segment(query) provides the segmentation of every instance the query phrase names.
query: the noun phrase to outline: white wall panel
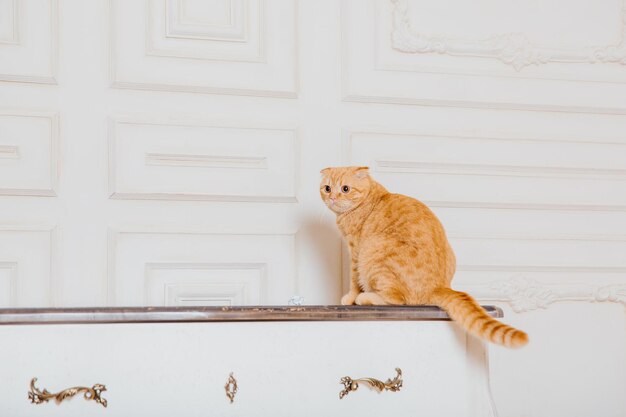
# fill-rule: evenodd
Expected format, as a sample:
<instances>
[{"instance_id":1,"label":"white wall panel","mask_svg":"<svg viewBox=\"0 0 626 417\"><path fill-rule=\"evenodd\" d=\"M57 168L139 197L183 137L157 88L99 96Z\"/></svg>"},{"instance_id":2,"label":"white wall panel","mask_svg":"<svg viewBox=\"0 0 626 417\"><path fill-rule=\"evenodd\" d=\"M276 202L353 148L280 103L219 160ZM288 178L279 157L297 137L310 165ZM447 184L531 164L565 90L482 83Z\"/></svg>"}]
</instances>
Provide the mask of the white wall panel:
<instances>
[{"instance_id":1,"label":"white wall panel","mask_svg":"<svg viewBox=\"0 0 626 417\"><path fill-rule=\"evenodd\" d=\"M259 263L241 262L232 264L218 263L151 263L146 265L145 300L145 305L206 305L210 306L223 305L261 305L267 298L267 264Z\"/></svg>"},{"instance_id":2,"label":"white wall panel","mask_svg":"<svg viewBox=\"0 0 626 417\"><path fill-rule=\"evenodd\" d=\"M109 237L108 303L112 305L181 305L197 302L210 305L246 302L252 304L286 304L297 288L294 259L295 247L295 234L246 234L142 231L120 231L110 230Z\"/></svg>"},{"instance_id":3,"label":"white wall panel","mask_svg":"<svg viewBox=\"0 0 626 417\"><path fill-rule=\"evenodd\" d=\"M0 0L0 81L30 82L35 83L55 83L58 48L57 44L58 30L57 24L58 5L56 0L42 2L29 0Z\"/></svg>"},{"instance_id":4,"label":"white wall panel","mask_svg":"<svg viewBox=\"0 0 626 417\"><path fill-rule=\"evenodd\" d=\"M377 177L387 184L397 184L407 193L418 196L428 204L439 206L519 208L582 209L587 208L626 210L626 142L604 142L596 138L582 139L568 139L544 137L517 137L505 134L498 136L473 136L435 133L345 132L345 149L349 162L359 165L369 165Z\"/></svg>"},{"instance_id":5,"label":"white wall panel","mask_svg":"<svg viewBox=\"0 0 626 417\"><path fill-rule=\"evenodd\" d=\"M626 51L623 34L626 27L622 14L625 9L624 0L610 0L599 3L591 1L568 1L566 19L563 18L564 5L555 3L550 4L503 2L496 4L477 2L470 4L455 0L434 3L420 0L392 0L391 46L393 50L420 56L396 55L397 62L416 63L438 65L446 73L460 73L454 67L463 66L462 72L521 78L545 78L606 81L612 75L616 81L623 82L624 78L621 65L625 65ZM564 64L587 64L577 68ZM589 64L616 64L612 65L598 65L591 69ZM506 66L512 67L517 73L511 73Z\"/></svg>"},{"instance_id":6,"label":"white wall panel","mask_svg":"<svg viewBox=\"0 0 626 417\"><path fill-rule=\"evenodd\" d=\"M626 249L626 237L609 235L569 236L459 236L451 235L451 241L458 257L458 270L454 282L456 288L467 291L484 303L495 303L505 309L505 321L528 331L531 341L527 348L511 353L497 347L492 348L492 370L494 393L498 409L505 415L543 415L548 409L553 414L560 415L558 403L564 399L564 391L581 399L576 402L576 410L568 413L583 416L604 403L600 408L604 414L617 416L622 408L615 386L624 386L626 379L623 369L626 364L618 353L626 347L626 335L624 331L626 299L626 261L623 254ZM545 386L559 386L551 395L545 395ZM606 370L613 368L621 371L605 374ZM570 382L574 374L578 382ZM602 375L602 382L594 381Z\"/></svg>"},{"instance_id":7,"label":"white wall panel","mask_svg":"<svg viewBox=\"0 0 626 417\"><path fill-rule=\"evenodd\" d=\"M518 313L547 308L555 303L569 301L626 303L626 286L623 282L623 277L626 273L626 260L623 256L626 246L626 237L610 236L525 236L505 235L467 236L451 235L451 241L457 255L458 271L454 283L459 287L466 289L482 300L507 302L514 311Z\"/></svg>"},{"instance_id":8,"label":"white wall panel","mask_svg":"<svg viewBox=\"0 0 626 417\"><path fill-rule=\"evenodd\" d=\"M188 10L190 1L171 0L166 2L164 13L162 2L151 2L147 23L147 55L173 57L246 62L262 62L265 58L263 51L263 34L261 26L263 10L261 0L227 2L223 1L204 3L204 9L191 18L186 14L194 12ZM210 23L210 19L224 11L215 9L228 9L228 20Z\"/></svg>"},{"instance_id":9,"label":"white wall panel","mask_svg":"<svg viewBox=\"0 0 626 417\"><path fill-rule=\"evenodd\" d=\"M166 5L167 26L166 28L168 36L174 37L188 26L197 25L202 27L201 31L207 31L202 35L211 38L222 38L231 39L230 37L223 35L227 32L232 31L238 34L232 38L234 40L240 40L240 33L245 33L245 19L241 19L247 12L243 9L248 7L249 3L242 0L226 0L209 2L198 0L167 0ZM208 33L213 29L217 32Z\"/></svg>"},{"instance_id":10,"label":"white wall panel","mask_svg":"<svg viewBox=\"0 0 626 417\"><path fill-rule=\"evenodd\" d=\"M152 0L148 2L124 2L111 0L111 67L114 87L127 88L286 97L295 97L297 89L296 68L296 2L251 0L231 8L234 26L231 30L212 23L203 22L188 24L180 21L179 9L187 3L161 0ZM210 15L210 10L203 13Z\"/></svg>"},{"instance_id":11,"label":"white wall panel","mask_svg":"<svg viewBox=\"0 0 626 417\"><path fill-rule=\"evenodd\" d=\"M626 62L626 24L623 18L626 5L620 0L611 0L600 3L583 0L568 2L564 13L562 5L552 4L505 2L497 5L487 1L469 4L455 0L436 2L425 0L376 0L372 1L344 0L342 4L343 74L344 97L348 100L432 105L566 111L626 113L624 66Z\"/></svg>"},{"instance_id":12,"label":"white wall panel","mask_svg":"<svg viewBox=\"0 0 626 417\"><path fill-rule=\"evenodd\" d=\"M297 139L295 130L256 127L212 125L200 123L184 122L174 123L127 119L118 119L110 121L110 188L113 198L149 198L183 200L245 201L296 202Z\"/></svg>"},{"instance_id":13,"label":"white wall panel","mask_svg":"<svg viewBox=\"0 0 626 417\"><path fill-rule=\"evenodd\" d=\"M0 306L5 307L14 307L17 302L17 262L2 262L0 265Z\"/></svg>"},{"instance_id":14,"label":"white wall panel","mask_svg":"<svg viewBox=\"0 0 626 417\"><path fill-rule=\"evenodd\" d=\"M547 310L541 309L517 315L507 304L502 304L507 322L526 330L530 336L530 343L522 350L509 350L494 346L490 347L490 358L492 390L500 416L584 416L599 414L605 416L620 417L626 408L626 401L621 394L626 383L626 359L622 353L626 348L626 317L623 305L612 303L595 303L564 301L550 306Z\"/></svg>"},{"instance_id":15,"label":"white wall panel","mask_svg":"<svg viewBox=\"0 0 626 417\"><path fill-rule=\"evenodd\" d=\"M18 6L16 0L0 0L0 43L7 44L13 44L18 42L18 27L17 23L18 15Z\"/></svg>"},{"instance_id":16,"label":"white wall panel","mask_svg":"<svg viewBox=\"0 0 626 417\"><path fill-rule=\"evenodd\" d=\"M0 289L2 293L0 297L0 307L46 307L54 305L54 293L59 290L59 285L54 276L54 231L50 229L41 229L0 225Z\"/></svg>"},{"instance_id":17,"label":"white wall panel","mask_svg":"<svg viewBox=\"0 0 626 417\"><path fill-rule=\"evenodd\" d=\"M56 195L58 148L58 115L52 114L18 111L6 111L0 110L0 195L19 195L52 196Z\"/></svg>"}]
</instances>

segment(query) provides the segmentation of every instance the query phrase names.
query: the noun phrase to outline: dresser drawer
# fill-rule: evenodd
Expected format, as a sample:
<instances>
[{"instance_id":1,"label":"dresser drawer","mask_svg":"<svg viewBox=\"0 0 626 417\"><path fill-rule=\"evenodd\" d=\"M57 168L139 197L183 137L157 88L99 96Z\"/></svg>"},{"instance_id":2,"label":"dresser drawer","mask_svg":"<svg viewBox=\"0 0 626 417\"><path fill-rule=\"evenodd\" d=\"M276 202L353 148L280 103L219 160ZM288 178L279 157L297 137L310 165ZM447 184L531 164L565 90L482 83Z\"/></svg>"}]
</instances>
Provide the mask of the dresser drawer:
<instances>
[{"instance_id":1,"label":"dresser drawer","mask_svg":"<svg viewBox=\"0 0 626 417\"><path fill-rule=\"evenodd\" d=\"M468 337L450 321L257 321L250 322L146 323L14 325L0 326L0 356L3 362L3 381L0 393L0 415L15 416L170 416L178 414L182 416L378 416L392 414L396 416L484 416L488 399L484 394L484 380L476 379L477 369L484 376L483 364L471 360L471 354L482 353L482 344ZM107 390L101 394L107 401L107 407L84 399L81 394L57 404L53 399L43 404L31 404L26 395L32 377L38 377L35 387L55 393L74 386L106 385ZM341 399L339 395L344 388L341 378L374 378L383 382L396 376L396 367L402 370L401 390L377 392L365 381ZM232 403L225 388L231 373L238 386Z\"/></svg>"},{"instance_id":2,"label":"dresser drawer","mask_svg":"<svg viewBox=\"0 0 626 417\"><path fill-rule=\"evenodd\" d=\"M5 363L0 405L10 416L80 416L89 415L126 416L133 412L138 415L167 416L180 412L190 415L250 416L383 415L391 411L396 415L467 415L470 406L465 335L448 322L304 322L300 323L213 323L64 325L5 327L0 329L3 342L0 353ZM94 402L77 397L62 403L30 404L26 398L29 379L39 377L36 387L54 392L77 385L105 384L108 390L102 396L109 401L106 410ZM395 367L402 369L403 385L401 391L378 393L362 383L357 390L339 399L341 377L372 377L384 381L395 376ZM232 372L239 388L232 403L228 400L224 386Z\"/></svg>"}]
</instances>

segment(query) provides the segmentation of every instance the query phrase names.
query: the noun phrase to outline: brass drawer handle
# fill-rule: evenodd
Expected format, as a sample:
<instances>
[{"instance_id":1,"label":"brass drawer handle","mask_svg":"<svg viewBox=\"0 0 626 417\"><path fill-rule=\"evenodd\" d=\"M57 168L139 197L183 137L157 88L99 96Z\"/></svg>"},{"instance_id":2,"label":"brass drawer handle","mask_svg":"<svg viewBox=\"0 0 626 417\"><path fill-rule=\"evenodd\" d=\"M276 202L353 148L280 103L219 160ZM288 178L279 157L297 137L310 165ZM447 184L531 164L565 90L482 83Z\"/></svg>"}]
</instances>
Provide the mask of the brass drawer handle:
<instances>
[{"instance_id":1,"label":"brass drawer handle","mask_svg":"<svg viewBox=\"0 0 626 417\"><path fill-rule=\"evenodd\" d=\"M32 404L39 404L47 402L51 399L53 399L59 404L66 399L70 398L83 391L85 400L92 400L100 404L106 408L107 406L107 400L101 397L102 392L107 390L105 386L101 384L95 384L92 388L84 387L74 387L66 389L57 393L51 393L44 388L42 391L35 387L35 383L38 378L33 378L30 383L30 390L28 393L28 398Z\"/></svg>"},{"instance_id":2,"label":"brass drawer handle","mask_svg":"<svg viewBox=\"0 0 626 417\"><path fill-rule=\"evenodd\" d=\"M359 387L359 383L366 383L379 392L386 391L390 391L395 392L400 390L403 384L402 377L402 372L400 368L395 368L397 374L394 379L389 379L385 382L372 378L365 378L353 379L347 376L340 379L340 383L344 385L344 389L339 393L339 398L342 399L352 391L356 391Z\"/></svg>"},{"instance_id":3,"label":"brass drawer handle","mask_svg":"<svg viewBox=\"0 0 626 417\"><path fill-rule=\"evenodd\" d=\"M229 378L225 386L224 387L226 394L226 395L232 405L233 401L234 402L235 395L237 394L238 388L237 381L234 377L232 371L229 376Z\"/></svg>"}]
</instances>

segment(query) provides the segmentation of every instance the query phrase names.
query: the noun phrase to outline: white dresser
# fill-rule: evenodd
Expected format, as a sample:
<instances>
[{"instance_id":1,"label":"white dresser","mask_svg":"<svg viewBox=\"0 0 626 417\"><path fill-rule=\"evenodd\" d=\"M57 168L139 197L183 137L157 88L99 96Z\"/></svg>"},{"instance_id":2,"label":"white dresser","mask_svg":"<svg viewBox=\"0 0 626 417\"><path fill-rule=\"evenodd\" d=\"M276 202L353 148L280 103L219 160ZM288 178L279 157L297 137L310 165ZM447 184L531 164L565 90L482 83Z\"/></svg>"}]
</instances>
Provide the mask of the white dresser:
<instances>
[{"instance_id":1,"label":"white dresser","mask_svg":"<svg viewBox=\"0 0 626 417\"><path fill-rule=\"evenodd\" d=\"M218 416L222 417L295 416L492 416L496 414L490 397L486 345L467 335L448 320L445 313L434 307L313 307L294 307L34 309L0 309L0 357L3 363L0 396L0 416L81 416ZM54 395L72 387L92 388L95 384L105 385L106 391L98 392L107 403L83 399L84 391L58 401L63 395ZM501 309L486 307L493 317L502 317ZM34 377L38 378L32 390L29 384ZM362 380L358 378L373 378L381 382ZM370 385L380 385L381 393Z\"/></svg>"}]
</instances>

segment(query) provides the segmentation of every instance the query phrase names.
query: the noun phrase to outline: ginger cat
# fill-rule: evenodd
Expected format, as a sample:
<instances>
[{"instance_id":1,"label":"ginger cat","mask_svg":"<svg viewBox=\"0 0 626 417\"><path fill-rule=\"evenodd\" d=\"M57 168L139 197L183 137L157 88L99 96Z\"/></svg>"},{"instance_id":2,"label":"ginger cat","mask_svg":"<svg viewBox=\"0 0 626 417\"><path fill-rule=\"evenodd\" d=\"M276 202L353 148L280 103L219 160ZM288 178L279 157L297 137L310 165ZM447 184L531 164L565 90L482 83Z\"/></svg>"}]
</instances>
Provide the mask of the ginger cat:
<instances>
[{"instance_id":1,"label":"ginger cat","mask_svg":"<svg viewBox=\"0 0 626 417\"><path fill-rule=\"evenodd\" d=\"M417 200L407 196L389 193L384 187L371 178L367 167L338 167L323 169L320 193L322 200L337 215L336 222L349 247L351 259L350 291L340 300L343 305L434 304L445 310L452 319L456 321L471 334L508 347L520 347L528 342L527 334L491 318L470 295L450 289L450 284L456 269L456 259L440 221L429 208Z\"/></svg>"}]
</instances>

